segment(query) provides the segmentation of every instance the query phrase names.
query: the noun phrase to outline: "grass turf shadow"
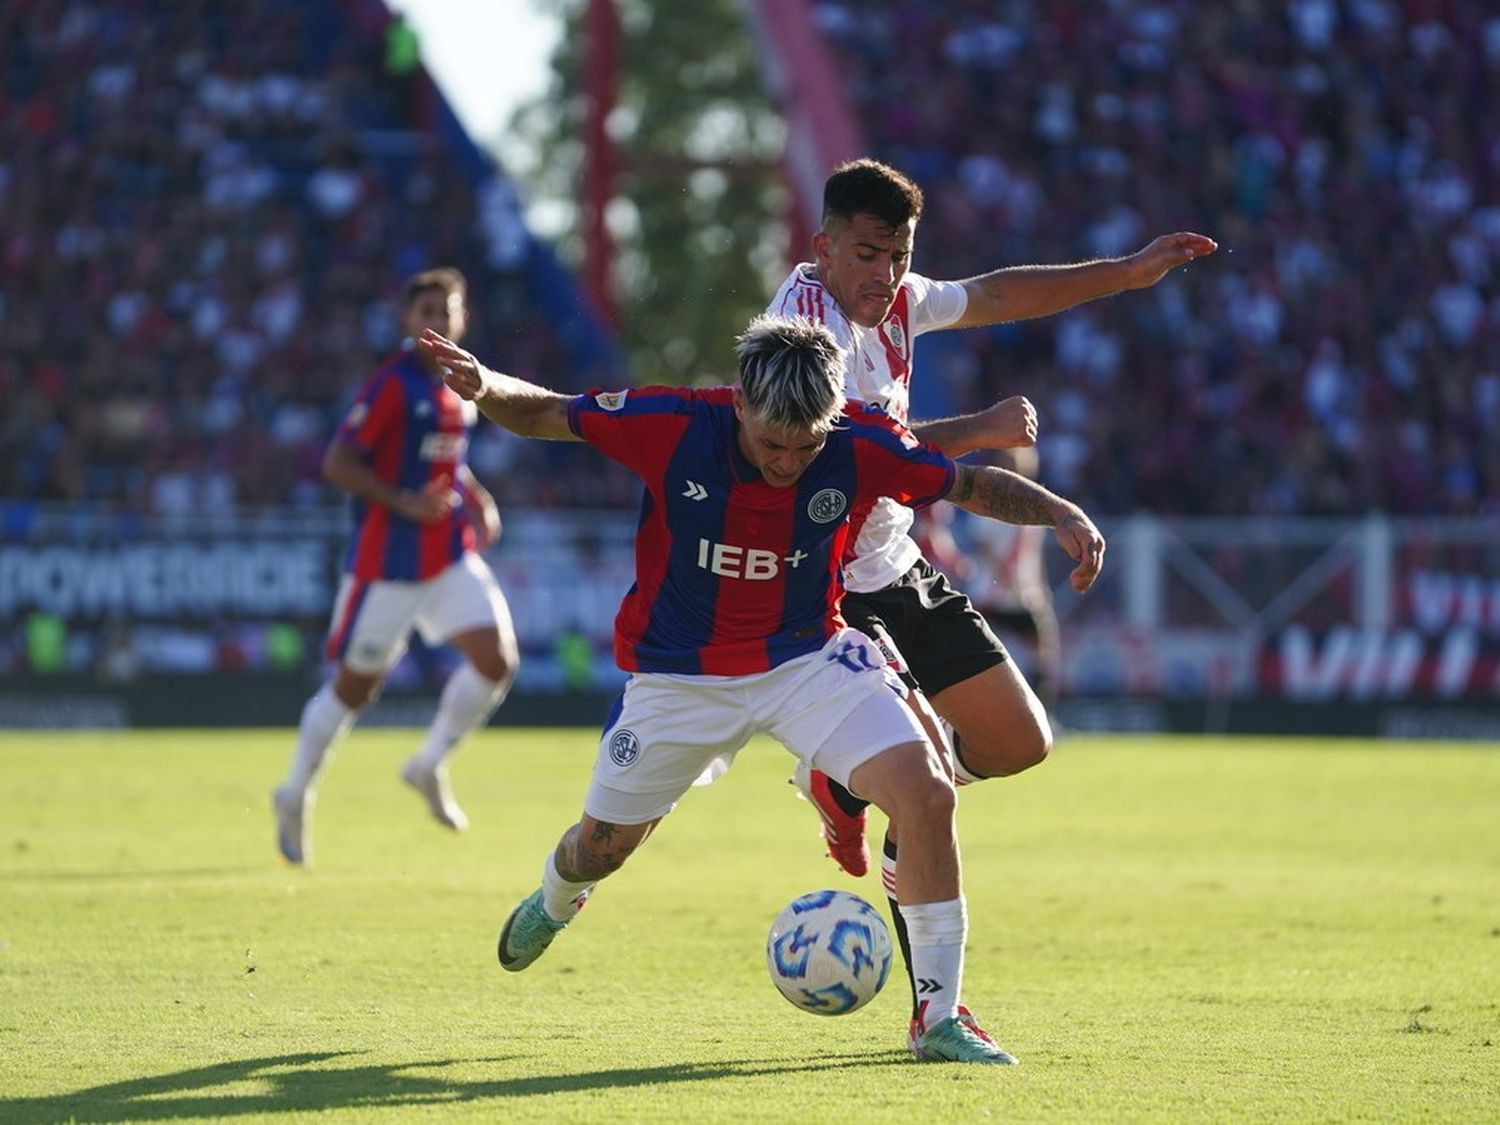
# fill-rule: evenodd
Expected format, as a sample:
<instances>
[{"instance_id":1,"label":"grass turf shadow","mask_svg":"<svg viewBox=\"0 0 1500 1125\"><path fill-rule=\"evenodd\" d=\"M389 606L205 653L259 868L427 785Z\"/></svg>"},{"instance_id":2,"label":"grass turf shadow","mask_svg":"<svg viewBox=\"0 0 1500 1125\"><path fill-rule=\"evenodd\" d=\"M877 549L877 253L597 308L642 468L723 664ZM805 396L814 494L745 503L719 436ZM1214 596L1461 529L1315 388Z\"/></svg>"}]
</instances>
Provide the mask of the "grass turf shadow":
<instances>
[{"instance_id":1,"label":"grass turf shadow","mask_svg":"<svg viewBox=\"0 0 1500 1125\"><path fill-rule=\"evenodd\" d=\"M0 1121L16 1124L67 1121L88 1125L92 1123L172 1120L182 1118L230 1118L243 1115L341 1109L435 1105L610 1088L621 1088L897 1064L909 1058L904 1051L891 1050L869 1054L828 1055L815 1060L730 1060L482 1080L450 1081L435 1073L449 1066L511 1061L507 1058L427 1061L363 1065L321 1065L337 1059L352 1060L359 1052L320 1052L235 1060L161 1075L98 1085L63 1094L28 1098L0 1098ZM243 1081L268 1082L270 1090L257 1094L209 1093L213 1088Z\"/></svg>"}]
</instances>

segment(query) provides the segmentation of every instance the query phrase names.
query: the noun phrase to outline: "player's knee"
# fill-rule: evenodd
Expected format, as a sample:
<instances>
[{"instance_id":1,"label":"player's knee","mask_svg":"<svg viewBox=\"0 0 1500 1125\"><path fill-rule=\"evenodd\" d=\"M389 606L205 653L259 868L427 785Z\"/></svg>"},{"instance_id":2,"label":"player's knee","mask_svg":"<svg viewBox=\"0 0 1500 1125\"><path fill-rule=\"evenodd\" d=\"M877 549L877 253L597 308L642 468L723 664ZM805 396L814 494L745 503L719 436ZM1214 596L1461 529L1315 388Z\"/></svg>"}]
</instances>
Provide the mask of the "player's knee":
<instances>
[{"instance_id":1,"label":"player's knee","mask_svg":"<svg viewBox=\"0 0 1500 1125\"><path fill-rule=\"evenodd\" d=\"M1050 754L1053 744L1052 730L1044 715L1033 716L1033 722L1012 725L1003 730L990 730L983 739L973 738L960 734L955 750L965 771L978 778L1011 776L1041 764Z\"/></svg>"},{"instance_id":2,"label":"player's knee","mask_svg":"<svg viewBox=\"0 0 1500 1125\"><path fill-rule=\"evenodd\" d=\"M1053 744L1053 737L1050 724L1045 717L1039 717L1035 726L1020 732L1016 741L1013 773L1018 773L1041 764L1050 754Z\"/></svg>"},{"instance_id":3,"label":"player's knee","mask_svg":"<svg viewBox=\"0 0 1500 1125\"><path fill-rule=\"evenodd\" d=\"M515 676L519 662L517 653L502 646L496 649L486 650L472 655L469 660L479 675L496 683L498 687L508 686Z\"/></svg>"},{"instance_id":4,"label":"player's knee","mask_svg":"<svg viewBox=\"0 0 1500 1125\"><path fill-rule=\"evenodd\" d=\"M353 672L341 666L334 678L332 686L333 693L343 705L351 710L358 711L366 707L378 697L382 678Z\"/></svg>"},{"instance_id":5,"label":"player's knee","mask_svg":"<svg viewBox=\"0 0 1500 1125\"><path fill-rule=\"evenodd\" d=\"M891 819L907 826L908 830L924 831L921 826L943 825L951 821L956 811L955 788L945 775L931 771L913 771L910 777L901 788L898 808L894 812Z\"/></svg>"}]
</instances>

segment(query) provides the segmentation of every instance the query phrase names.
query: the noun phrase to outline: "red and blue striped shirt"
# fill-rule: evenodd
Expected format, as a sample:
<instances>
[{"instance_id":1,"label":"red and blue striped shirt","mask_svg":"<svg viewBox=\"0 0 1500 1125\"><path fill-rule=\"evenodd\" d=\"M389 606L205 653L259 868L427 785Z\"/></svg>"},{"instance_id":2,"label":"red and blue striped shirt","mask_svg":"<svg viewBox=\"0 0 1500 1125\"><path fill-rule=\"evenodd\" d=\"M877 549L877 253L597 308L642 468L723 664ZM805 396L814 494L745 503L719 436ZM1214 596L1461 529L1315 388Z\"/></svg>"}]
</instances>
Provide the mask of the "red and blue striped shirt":
<instances>
[{"instance_id":1,"label":"red and blue striped shirt","mask_svg":"<svg viewBox=\"0 0 1500 1125\"><path fill-rule=\"evenodd\" d=\"M623 671L745 676L818 650L843 623L839 608L843 593L842 562L851 537L878 497L886 496L913 507L927 506L949 492L956 468L951 460L880 411L854 402L795 486L779 488L767 484L739 450L732 387L699 390L651 387L615 392L591 392L571 400L568 423L575 434L640 475L646 485L636 542L636 581L626 595L616 619L616 658Z\"/></svg>"},{"instance_id":2,"label":"red and blue striped shirt","mask_svg":"<svg viewBox=\"0 0 1500 1125\"><path fill-rule=\"evenodd\" d=\"M333 439L350 443L383 481L399 489L421 491L436 479L445 478L457 489L457 471L464 461L477 410L419 364L414 352L408 348L390 358L368 378ZM359 580L421 581L438 575L477 543L473 529L462 504L445 517L430 523L415 523L384 506L355 499L352 506L357 527L345 558L345 570Z\"/></svg>"}]
</instances>

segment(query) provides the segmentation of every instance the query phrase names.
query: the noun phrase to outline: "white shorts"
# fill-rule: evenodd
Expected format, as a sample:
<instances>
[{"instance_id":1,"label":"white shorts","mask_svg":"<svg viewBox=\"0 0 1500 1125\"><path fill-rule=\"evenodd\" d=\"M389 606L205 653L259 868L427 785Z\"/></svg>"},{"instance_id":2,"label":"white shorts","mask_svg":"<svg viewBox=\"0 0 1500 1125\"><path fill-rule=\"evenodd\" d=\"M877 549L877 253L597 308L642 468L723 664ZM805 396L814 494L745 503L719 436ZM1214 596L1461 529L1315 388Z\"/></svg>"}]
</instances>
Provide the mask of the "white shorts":
<instances>
[{"instance_id":1,"label":"white shorts","mask_svg":"<svg viewBox=\"0 0 1500 1125\"><path fill-rule=\"evenodd\" d=\"M926 738L918 720L904 701L905 688L867 635L846 627L834 635L819 652L796 658L768 672L732 677L639 673L632 676L602 736L584 811L596 820L619 824L643 824L665 815L701 775L718 775L755 733L769 733L802 761L847 785L852 770L890 747Z\"/></svg>"},{"instance_id":2,"label":"white shorts","mask_svg":"<svg viewBox=\"0 0 1500 1125\"><path fill-rule=\"evenodd\" d=\"M505 638L514 630L507 604L494 574L479 555L468 552L435 577L419 582L360 580L348 574L343 575L333 611L325 655L362 675L381 674L394 665L404 653L411 631L416 628L428 644L437 644L464 632L494 626Z\"/></svg>"}]
</instances>

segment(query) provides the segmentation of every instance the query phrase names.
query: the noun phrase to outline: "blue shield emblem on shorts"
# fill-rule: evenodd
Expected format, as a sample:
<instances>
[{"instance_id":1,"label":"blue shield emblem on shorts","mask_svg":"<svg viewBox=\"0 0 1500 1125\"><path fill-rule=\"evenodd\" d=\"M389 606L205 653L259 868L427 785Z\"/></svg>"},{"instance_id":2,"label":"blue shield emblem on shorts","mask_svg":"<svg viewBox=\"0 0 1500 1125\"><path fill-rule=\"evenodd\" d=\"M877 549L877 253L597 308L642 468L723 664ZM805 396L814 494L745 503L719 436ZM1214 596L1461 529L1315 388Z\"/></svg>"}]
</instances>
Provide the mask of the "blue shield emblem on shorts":
<instances>
[{"instance_id":1,"label":"blue shield emblem on shorts","mask_svg":"<svg viewBox=\"0 0 1500 1125\"><path fill-rule=\"evenodd\" d=\"M622 769L627 768L635 762L639 755L639 742L636 735L628 729L621 729L612 736L609 742L609 755L614 764Z\"/></svg>"}]
</instances>

